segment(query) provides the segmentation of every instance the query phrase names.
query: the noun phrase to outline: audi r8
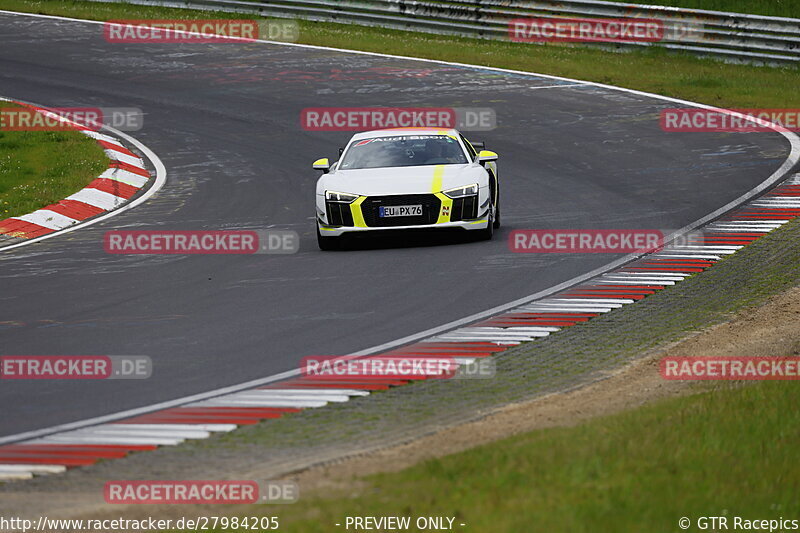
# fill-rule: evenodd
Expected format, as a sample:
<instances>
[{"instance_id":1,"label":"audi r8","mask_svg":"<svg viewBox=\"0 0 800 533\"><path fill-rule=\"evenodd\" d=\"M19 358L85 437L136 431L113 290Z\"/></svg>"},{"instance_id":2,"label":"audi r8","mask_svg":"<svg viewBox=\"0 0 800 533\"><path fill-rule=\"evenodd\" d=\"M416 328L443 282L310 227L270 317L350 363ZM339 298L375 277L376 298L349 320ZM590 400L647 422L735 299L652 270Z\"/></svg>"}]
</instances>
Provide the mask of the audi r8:
<instances>
[{"instance_id":1,"label":"audi r8","mask_svg":"<svg viewBox=\"0 0 800 533\"><path fill-rule=\"evenodd\" d=\"M456 129L410 128L373 131L355 134L340 152L340 159L331 165L327 157L313 162L313 168L323 172L316 185L316 216L319 247L323 250L335 249L343 235L364 232L418 229L456 229L468 231L483 239L491 239L500 222L498 169L496 153L484 149L482 143L471 143Z\"/></svg>"}]
</instances>

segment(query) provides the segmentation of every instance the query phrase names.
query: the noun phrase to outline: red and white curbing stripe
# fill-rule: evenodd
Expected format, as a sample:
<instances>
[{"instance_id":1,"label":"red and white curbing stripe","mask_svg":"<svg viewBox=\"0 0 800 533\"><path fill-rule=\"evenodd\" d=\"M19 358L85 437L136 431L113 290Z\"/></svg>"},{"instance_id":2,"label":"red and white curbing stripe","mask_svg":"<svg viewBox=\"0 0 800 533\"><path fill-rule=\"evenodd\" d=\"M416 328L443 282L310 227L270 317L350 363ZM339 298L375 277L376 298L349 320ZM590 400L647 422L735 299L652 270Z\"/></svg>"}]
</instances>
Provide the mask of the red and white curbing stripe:
<instances>
[{"instance_id":1,"label":"red and white curbing stripe","mask_svg":"<svg viewBox=\"0 0 800 533\"><path fill-rule=\"evenodd\" d=\"M525 304L474 324L430 337L413 344L370 356L396 359L445 356L456 357L463 363L491 356L523 342L528 342L635 302L712 266L716 262L800 215L800 174L796 174L774 190L705 227L705 242L666 247L662 250L551 296ZM0 446L0 480L25 479L40 475L62 472L68 468L92 464L102 459L121 458L132 452L152 450L159 446L176 445L190 439L201 439L260 421L365 396L372 392L406 384L410 380L379 377L351 377L326 380L310 379L296 375L291 378L259 387L218 396L125 419L69 431L62 431L39 438Z\"/></svg>"},{"instance_id":2,"label":"red and white curbing stripe","mask_svg":"<svg viewBox=\"0 0 800 533\"><path fill-rule=\"evenodd\" d=\"M106 212L114 210L127 203L144 187L150 182L151 176L140 157L125 147L117 138L95 131L41 107L15 102L61 122L66 125L94 139L103 149L110 161L108 168L85 188L57 203L27 214L0 220L0 246L38 238L73 226Z\"/></svg>"}]
</instances>

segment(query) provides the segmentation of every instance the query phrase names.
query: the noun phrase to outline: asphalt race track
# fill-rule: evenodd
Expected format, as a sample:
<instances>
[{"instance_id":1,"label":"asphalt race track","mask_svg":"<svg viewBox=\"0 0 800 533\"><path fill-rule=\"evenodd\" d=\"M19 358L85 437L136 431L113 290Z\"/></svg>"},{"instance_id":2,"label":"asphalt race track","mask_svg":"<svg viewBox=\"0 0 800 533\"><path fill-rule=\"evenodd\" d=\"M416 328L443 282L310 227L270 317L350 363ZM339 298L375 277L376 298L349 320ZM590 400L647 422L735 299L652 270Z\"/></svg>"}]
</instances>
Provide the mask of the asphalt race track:
<instances>
[{"instance_id":1,"label":"asphalt race track","mask_svg":"<svg viewBox=\"0 0 800 533\"><path fill-rule=\"evenodd\" d=\"M131 133L160 156L168 171L167 185L146 204L92 227L0 254L0 353L7 355L148 355L155 361L152 379L128 381L0 381L0 437L168 400L296 368L303 356L347 354L409 335L553 286L612 261L611 255L521 255L508 251L507 234L513 228L679 228L698 219L759 184L785 161L790 146L780 134L663 133L657 115L669 102L605 88L473 68L263 43L174 44L110 44L103 39L102 25L0 14L0 95L50 106L140 107L145 113L144 129ZM492 107L497 113L497 130L466 135L500 154L503 227L492 242L367 243L344 252L320 253L315 242L313 194L317 173L309 167L317 157L334 157L351 133L302 131L299 118L302 108L331 106ZM103 234L109 229L254 229L267 227L296 230L301 236L300 253L288 256L119 256L103 253Z\"/></svg>"}]
</instances>

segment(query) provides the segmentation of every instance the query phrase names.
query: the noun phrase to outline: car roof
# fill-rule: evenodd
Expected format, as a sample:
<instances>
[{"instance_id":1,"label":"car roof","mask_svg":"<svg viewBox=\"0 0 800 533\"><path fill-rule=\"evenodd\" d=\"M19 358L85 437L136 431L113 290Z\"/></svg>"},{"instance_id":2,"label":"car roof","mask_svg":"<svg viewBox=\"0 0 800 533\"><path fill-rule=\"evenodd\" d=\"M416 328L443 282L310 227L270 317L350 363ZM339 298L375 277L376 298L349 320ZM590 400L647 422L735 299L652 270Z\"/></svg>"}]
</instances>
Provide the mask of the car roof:
<instances>
[{"instance_id":1,"label":"car roof","mask_svg":"<svg viewBox=\"0 0 800 533\"><path fill-rule=\"evenodd\" d=\"M375 130L359 133L353 136L352 140L360 140L384 136L420 135L432 134L433 135L445 135L457 137L459 133L457 130L450 128L413 127L408 127L404 128L397 128L391 129Z\"/></svg>"}]
</instances>

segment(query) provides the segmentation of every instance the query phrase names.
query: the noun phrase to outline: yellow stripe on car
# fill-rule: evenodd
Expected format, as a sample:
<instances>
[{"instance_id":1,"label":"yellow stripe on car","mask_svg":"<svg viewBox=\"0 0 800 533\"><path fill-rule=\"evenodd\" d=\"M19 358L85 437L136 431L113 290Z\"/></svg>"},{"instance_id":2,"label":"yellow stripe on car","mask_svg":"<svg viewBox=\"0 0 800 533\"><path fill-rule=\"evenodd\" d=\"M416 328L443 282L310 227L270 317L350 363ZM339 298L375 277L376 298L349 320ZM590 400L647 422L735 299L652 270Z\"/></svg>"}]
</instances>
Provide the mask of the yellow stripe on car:
<instances>
[{"instance_id":1,"label":"yellow stripe on car","mask_svg":"<svg viewBox=\"0 0 800 533\"><path fill-rule=\"evenodd\" d=\"M453 200L442 193L443 181L443 177L445 166L443 165L436 165L434 168L433 178L431 190L441 201L441 206L438 219L436 223L438 224L450 221L450 217L452 210Z\"/></svg>"},{"instance_id":2,"label":"yellow stripe on car","mask_svg":"<svg viewBox=\"0 0 800 533\"><path fill-rule=\"evenodd\" d=\"M444 194L440 192L434 195L441 200L441 208L438 219L436 223L438 224L447 222L451 222L450 221L452 210L453 200Z\"/></svg>"},{"instance_id":3,"label":"yellow stripe on car","mask_svg":"<svg viewBox=\"0 0 800 533\"><path fill-rule=\"evenodd\" d=\"M355 201L350 204L351 213L355 227L368 227L363 216L363 213L361 208L361 204L366 200L367 196L359 196Z\"/></svg>"},{"instance_id":4,"label":"yellow stripe on car","mask_svg":"<svg viewBox=\"0 0 800 533\"><path fill-rule=\"evenodd\" d=\"M443 177L445 166L443 165L434 165L433 179L431 188L431 192L437 193L442 191Z\"/></svg>"}]
</instances>

